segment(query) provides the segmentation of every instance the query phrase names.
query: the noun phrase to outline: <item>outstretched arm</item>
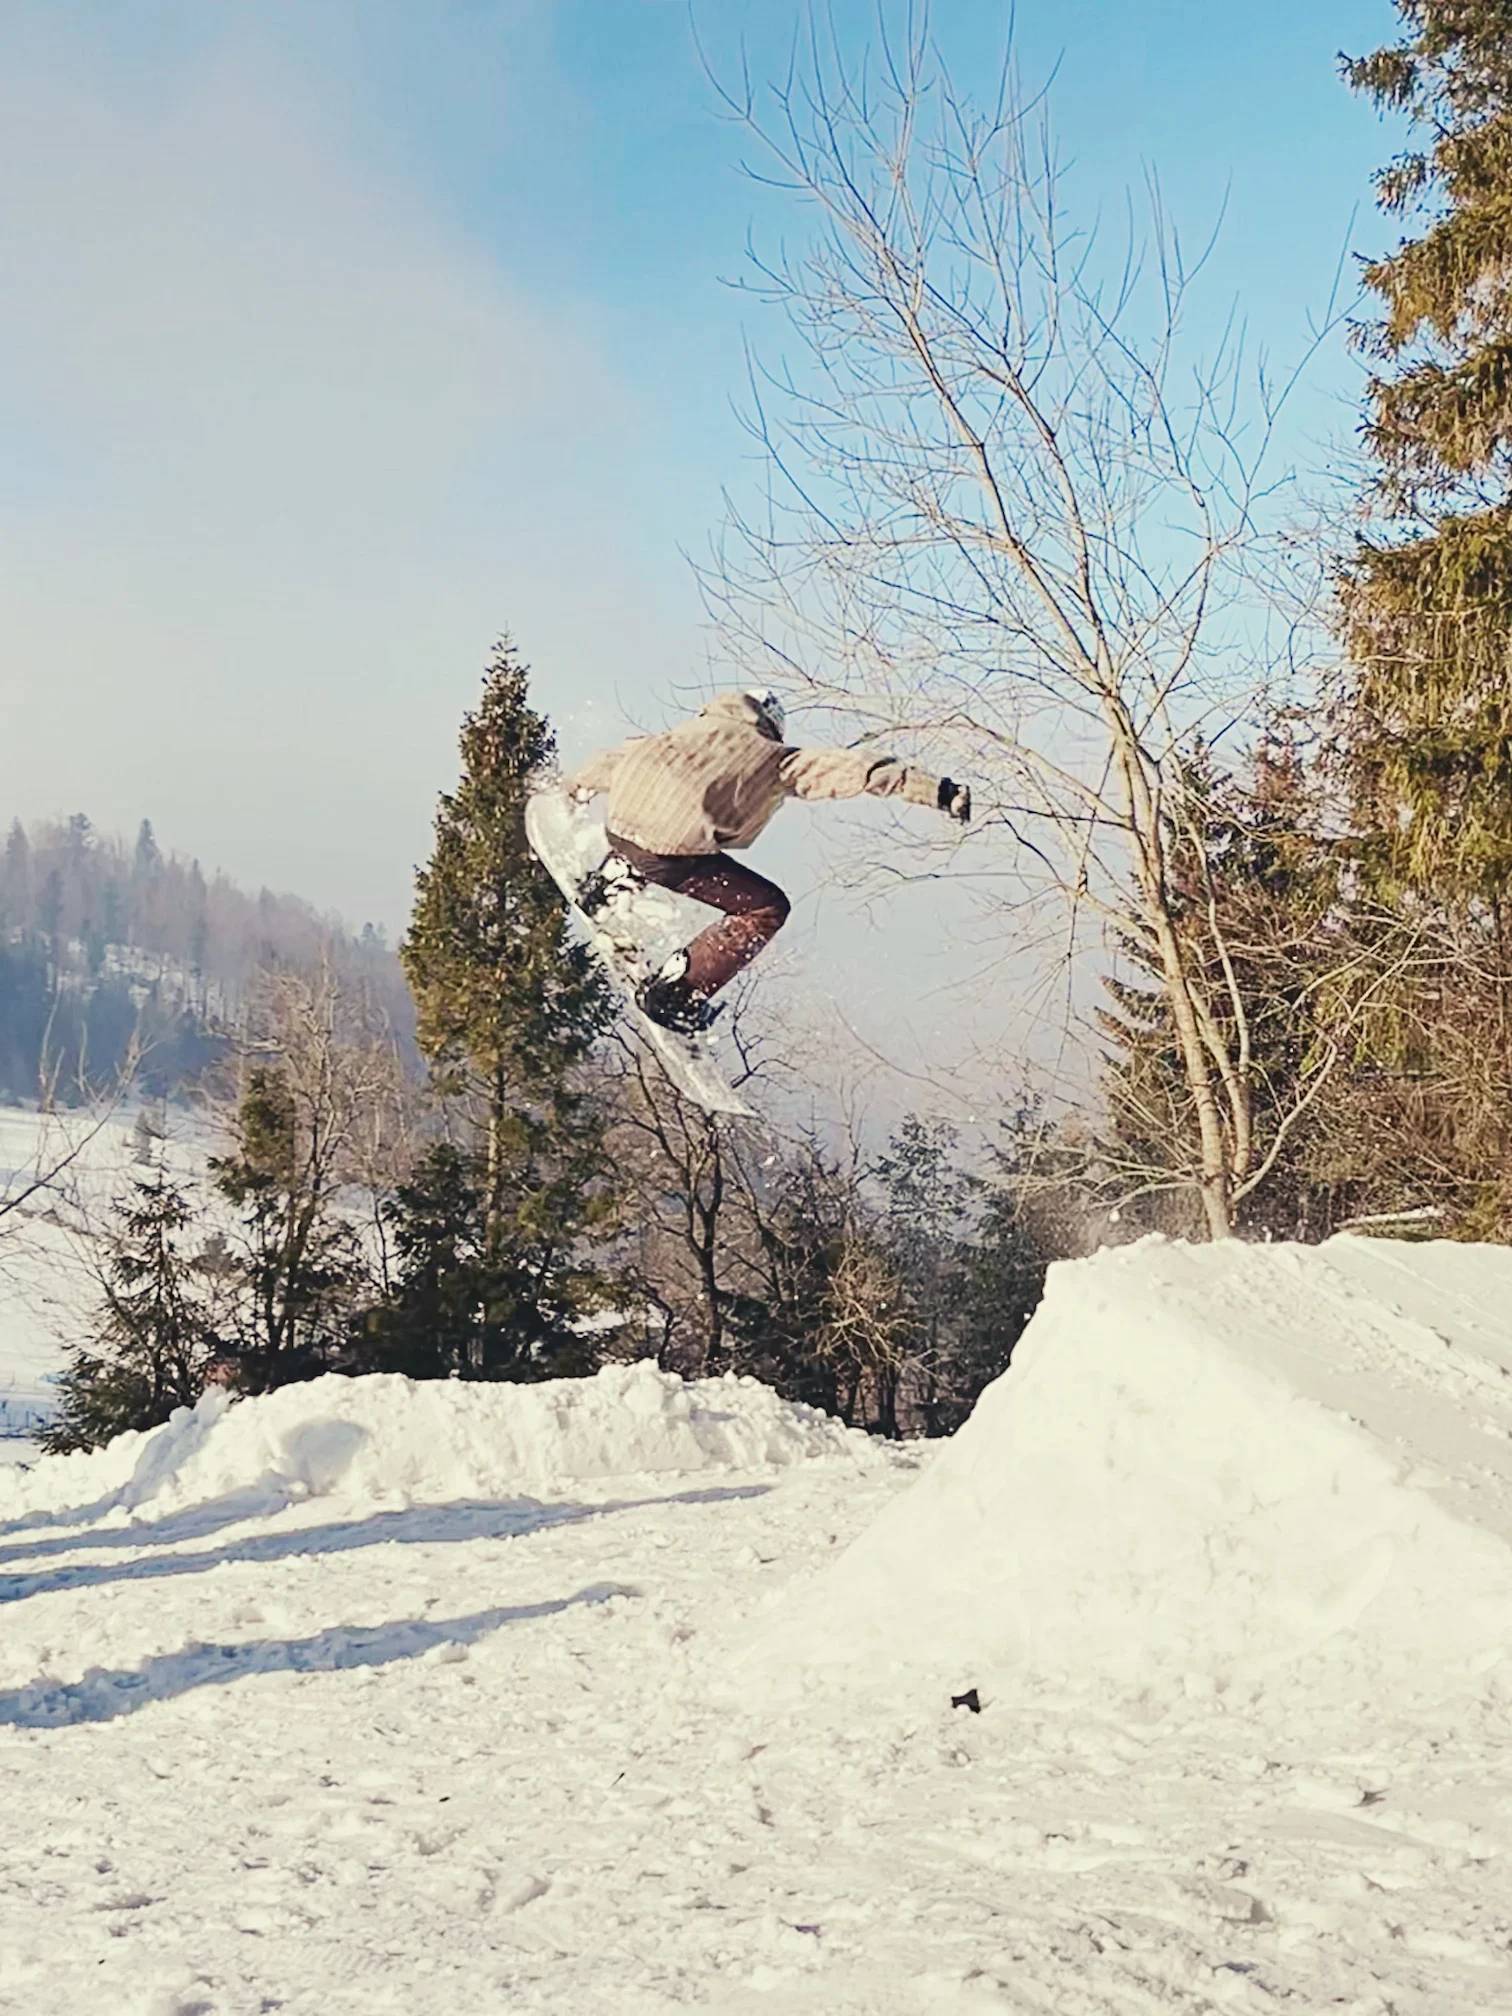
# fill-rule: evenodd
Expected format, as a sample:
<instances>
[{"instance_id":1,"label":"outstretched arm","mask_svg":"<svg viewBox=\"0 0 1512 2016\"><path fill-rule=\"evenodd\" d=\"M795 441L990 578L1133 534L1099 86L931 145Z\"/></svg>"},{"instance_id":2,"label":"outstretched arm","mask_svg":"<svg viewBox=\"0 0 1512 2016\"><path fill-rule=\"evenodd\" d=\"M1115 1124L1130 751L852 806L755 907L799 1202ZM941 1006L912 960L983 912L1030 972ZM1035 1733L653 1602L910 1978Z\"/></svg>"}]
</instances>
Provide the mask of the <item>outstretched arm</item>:
<instances>
[{"instance_id":1,"label":"outstretched arm","mask_svg":"<svg viewBox=\"0 0 1512 2016\"><path fill-rule=\"evenodd\" d=\"M855 750L792 750L784 757L779 774L789 795L808 800L851 798L867 794L882 797L900 796L912 803L937 807L964 823L970 818L971 804L969 788L901 763L893 757Z\"/></svg>"},{"instance_id":2,"label":"outstretched arm","mask_svg":"<svg viewBox=\"0 0 1512 2016\"><path fill-rule=\"evenodd\" d=\"M626 743L598 753L589 759L581 768L565 781L563 787L570 796L584 803L609 788L613 775L630 744Z\"/></svg>"}]
</instances>

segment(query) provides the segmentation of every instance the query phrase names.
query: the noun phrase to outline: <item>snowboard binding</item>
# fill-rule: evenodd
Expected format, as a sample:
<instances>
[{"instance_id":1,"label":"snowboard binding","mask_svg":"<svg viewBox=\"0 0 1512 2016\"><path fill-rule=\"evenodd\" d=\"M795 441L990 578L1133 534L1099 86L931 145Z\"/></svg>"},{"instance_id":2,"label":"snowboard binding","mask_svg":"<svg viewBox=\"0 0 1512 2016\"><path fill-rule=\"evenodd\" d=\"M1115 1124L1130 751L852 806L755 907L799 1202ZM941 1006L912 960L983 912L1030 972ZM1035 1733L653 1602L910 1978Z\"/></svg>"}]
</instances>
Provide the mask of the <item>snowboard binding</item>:
<instances>
[{"instance_id":1,"label":"snowboard binding","mask_svg":"<svg viewBox=\"0 0 1512 2016\"><path fill-rule=\"evenodd\" d=\"M640 983L634 994L636 1005L648 1019L676 1034L690 1037L707 1031L722 1009L723 1004L715 1004L691 987L687 979L687 954L680 951L657 973Z\"/></svg>"},{"instance_id":2,"label":"snowboard binding","mask_svg":"<svg viewBox=\"0 0 1512 2016\"><path fill-rule=\"evenodd\" d=\"M612 851L600 866L584 875L578 887L576 899L579 908L591 919L596 919L615 902L631 900L646 888L646 883L630 863Z\"/></svg>"}]
</instances>

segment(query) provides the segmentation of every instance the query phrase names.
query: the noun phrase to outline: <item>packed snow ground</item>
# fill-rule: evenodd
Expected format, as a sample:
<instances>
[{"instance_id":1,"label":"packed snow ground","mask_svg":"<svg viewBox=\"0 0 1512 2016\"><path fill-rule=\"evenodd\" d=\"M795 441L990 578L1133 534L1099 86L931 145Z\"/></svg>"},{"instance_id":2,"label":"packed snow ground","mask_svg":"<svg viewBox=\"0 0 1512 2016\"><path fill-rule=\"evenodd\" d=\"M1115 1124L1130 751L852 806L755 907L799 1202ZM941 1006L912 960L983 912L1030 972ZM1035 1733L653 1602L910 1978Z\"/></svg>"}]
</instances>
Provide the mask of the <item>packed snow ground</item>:
<instances>
[{"instance_id":1,"label":"packed snow ground","mask_svg":"<svg viewBox=\"0 0 1512 2016\"><path fill-rule=\"evenodd\" d=\"M890 1674L901 1663L942 1682L965 1666L990 1686L1039 1682L1104 1700L1112 1689L1156 1708L1197 1693L1249 1705L1295 1690L1309 1704L1329 1694L1442 1704L1446 1687L1462 1684L1474 1698L1512 1698L1512 1249L1338 1238L1321 1248L1144 1242L1056 1271L1008 1378L994 1384L919 1491L898 1503L772 1635L768 1663L784 1673L825 1665L846 1681Z\"/></svg>"},{"instance_id":2,"label":"packed snow ground","mask_svg":"<svg viewBox=\"0 0 1512 2016\"><path fill-rule=\"evenodd\" d=\"M1458 2016L1512 2010L1509 1442L1512 1406L1512 1253L1337 1241L1319 1250L1139 1246L1059 1269L1014 1368L951 1445L884 1449L739 1381L684 1386L643 1366L528 1391L329 1380L230 1408L218 1396L156 1434L0 1479L0 2008L33 2015L244 2016L263 2011L608 2016L680 2010L801 2016L1139 2016L1139 2012L1347 2011L1349 2016ZM974 1686L982 1713L949 1703Z\"/></svg>"}]
</instances>

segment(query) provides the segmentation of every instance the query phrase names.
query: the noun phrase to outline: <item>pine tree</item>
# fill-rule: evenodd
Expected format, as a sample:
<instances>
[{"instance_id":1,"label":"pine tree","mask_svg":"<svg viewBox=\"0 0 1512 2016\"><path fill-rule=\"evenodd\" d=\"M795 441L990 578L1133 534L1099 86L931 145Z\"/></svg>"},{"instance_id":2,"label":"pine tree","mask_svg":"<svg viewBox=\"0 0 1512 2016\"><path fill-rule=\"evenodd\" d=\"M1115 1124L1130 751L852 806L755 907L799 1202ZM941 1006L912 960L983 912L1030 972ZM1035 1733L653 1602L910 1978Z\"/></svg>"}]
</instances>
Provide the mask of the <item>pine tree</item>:
<instances>
[{"instance_id":1,"label":"pine tree","mask_svg":"<svg viewBox=\"0 0 1512 2016\"><path fill-rule=\"evenodd\" d=\"M600 1284L589 1266L576 1266L523 1238L488 1241L481 1160L449 1142L434 1144L383 1209L394 1258L392 1283L383 1300L365 1314L357 1354L364 1369L399 1371L412 1378L493 1376L497 1377L566 1376L593 1371L597 1360L591 1338L576 1327L576 1319L597 1300Z\"/></svg>"},{"instance_id":2,"label":"pine tree","mask_svg":"<svg viewBox=\"0 0 1512 2016\"><path fill-rule=\"evenodd\" d=\"M1403 41L1343 65L1347 81L1386 111L1404 114L1425 143L1405 153L1377 176L1378 199L1389 214L1421 219L1421 230L1365 269L1365 282L1381 303L1379 318L1358 332L1379 366L1368 387L1365 438L1376 464L1373 523L1360 538L1342 583L1347 646L1356 671L1342 712L1341 736L1366 853L1387 885L1401 881L1443 897L1500 899L1512 866L1512 267L1512 26L1505 0L1396 0L1407 32Z\"/></svg>"},{"instance_id":3,"label":"pine tree","mask_svg":"<svg viewBox=\"0 0 1512 2016\"><path fill-rule=\"evenodd\" d=\"M367 1314L362 1354L364 1365L417 1378L467 1373L478 1356L487 1297L484 1270L486 1254L481 1193L470 1158L452 1143L435 1143L386 1205L384 1215L394 1252L393 1286L383 1302Z\"/></svg>"},{"instance_id":4,"label":"pine tree","mask_svg":"<svg viewBox=\"0 0 1512 2016\"><path fill-rule=\"evenodd\" d=\"M927 1122L909 1113L892 1136L875 1169L884 1204L879 1233L906 1295L911 1322L905 1348L913 1369L913 1399L933 1431L943 1397L951 1390L968 1278L968 1234L980 1185L958 1165L958 1135L947 1122Z\"/></svg>"},{"instance_id":5,"label":"pine tree","mask_svg":"<svg viewBox=\"0 0 1512 2016\"><path fill-rule=\"evenodd\" d=\"M140 823L133 852L132 869L133 879L139 883L148 883L161 875L163 870L163 859L150 820L144 817Z\"/></svg>"},{"instance_id":6,"label":"pine tree","mask_svg":"<svg viewBox=\"0 0 1512 2016\"><path fill-rule=\"evenodd\" d=\"M96 1344L76 1352L59 1382L62 1398L60 1417L42 1440L51 1454L96 1447L128 1429L146 1429L163 1423L176 1408L195 1404L218 1350L210 1308L185 1240L196 1222L191 1202L169 1176L159 1153L148 1173L133 1179L129 1195L117 1210Z\"/></svg>"},{"instance_id":7,"label":"pine tree","mask_svg":"<svg viewBox=\"0 0 1512 2016\"><path fill-rule=\"evenodd\" d=\"M528 790L555 752L549 725L528 703L528 672L506 639L495 649L478 706L461 725L461 782L439 802L432 859L417 877L416 904L401 956L417 1008L417 1039L442 1094L469 1106L480 1115L479 1175L490 1310L468 1370L480 1376L533 1376L562 1352L576 1352L571 1318L601 1295L602 1285L580 1258L585 1237L608 1222L612 1208L599 1119L584 1090L582 1068L611 1015L609 996L587 950L570 940L563 901L526 843L523 820Z\"/></svg>"},{"instance_id":8,"label":"pine tree","mask_svg":"<svg viewBox=\"0 0 1512 2016\"><path fill-rule=\"evenodd\" d=\"M1039 1301L1049 1260L1074 1250L1074 1232L1067 1220L1083 1200L1078 1182L1084 1159L1053 1136L1032 1101L1005 1120L985 1177L960 1168L958 1135L950 1125L906 1116L876 1168L884 1202L879 1234L906 1294L910 1324L904 1340L907 1366L901 1382L910 1417L930 1435L950 1433L966 1419L984 1387L1008 1368L1012 1350Z\"/></svg>"},{"instance_id":9,"label":"pine tree","mask_svg":"<svg viewBox=\"0 0 1512 2016\"><path fill-rule=\"evenodd\" d=\"M851 1419L857 1396L856 1384L843 1388L841 1370L822 1347L835 1277L843 1255L855 1199L854 1175L842 1169L814 1141L801 1141L771 1159L748 1195L755 1246L753 1277L743 1290L725 1296L727 1369L770 1385L784 1397Z\"/></svg>"},{"instance_id":10,"label":"pine tree","mask_svg":"<svg viewBox=\"0 0 1512 2016\"><path fill-rule=\"evenodd\" d=\"M23 932L30 919L31 900L30 847L26 833L19 819L14 819L8 833L3 858L0 864L0 938L7 938L14 932Z\"/></svg>"}]
</instances>

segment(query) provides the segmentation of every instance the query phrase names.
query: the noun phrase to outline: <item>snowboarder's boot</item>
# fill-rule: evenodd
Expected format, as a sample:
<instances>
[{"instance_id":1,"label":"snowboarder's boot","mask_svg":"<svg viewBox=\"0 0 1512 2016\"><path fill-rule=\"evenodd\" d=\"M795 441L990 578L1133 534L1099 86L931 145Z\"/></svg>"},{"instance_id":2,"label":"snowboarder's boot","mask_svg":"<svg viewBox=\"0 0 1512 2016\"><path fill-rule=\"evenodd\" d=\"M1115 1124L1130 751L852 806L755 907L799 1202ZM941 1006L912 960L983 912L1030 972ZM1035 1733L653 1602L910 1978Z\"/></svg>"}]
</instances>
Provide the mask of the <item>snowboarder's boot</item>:
<instances>
[{"instance_id":1,"label":"snowboarder's boot","mask_svg":"<svg viewBox=\"0 0 1512 2016\"><path fill-rule=\"evenodd\" d=\"M651 1020L677 1034L691 1036L706 1030L720 1012L722 1004L716 1005L692 988L686 977L687 958L685 953L678 953L656 974L641 983L635 994L637 1006Z\"/></svg>"}]
</instances>

